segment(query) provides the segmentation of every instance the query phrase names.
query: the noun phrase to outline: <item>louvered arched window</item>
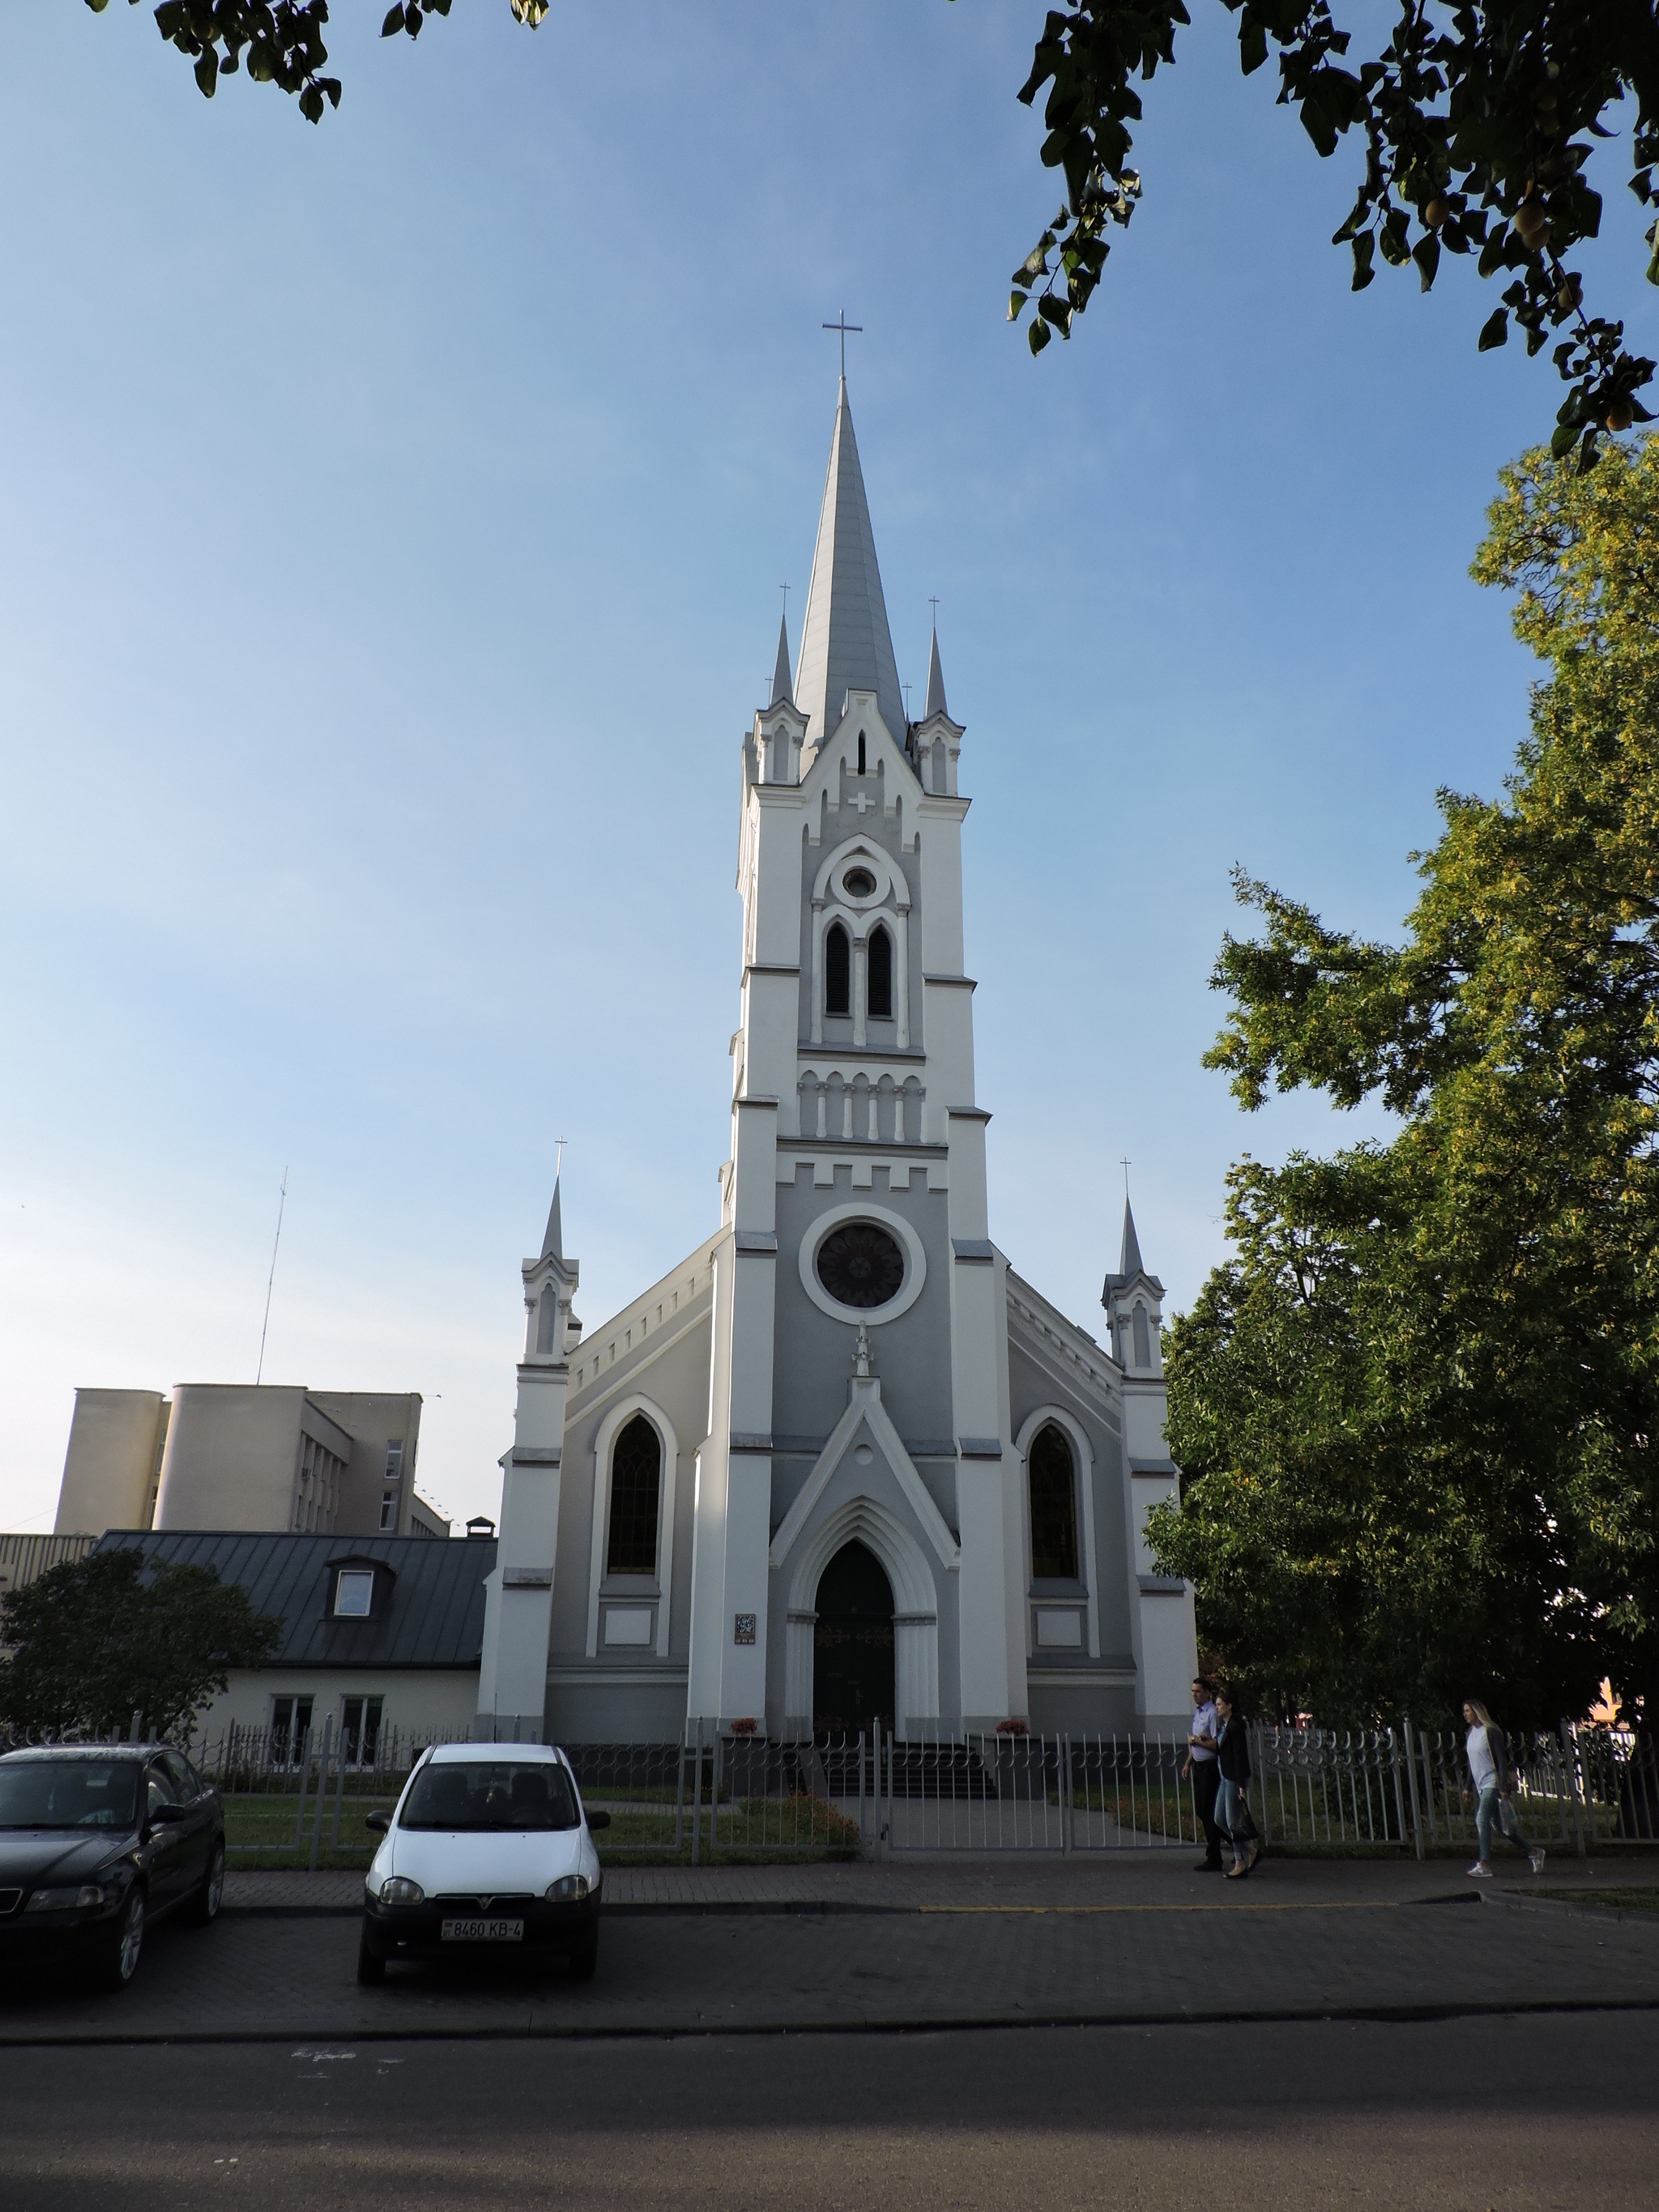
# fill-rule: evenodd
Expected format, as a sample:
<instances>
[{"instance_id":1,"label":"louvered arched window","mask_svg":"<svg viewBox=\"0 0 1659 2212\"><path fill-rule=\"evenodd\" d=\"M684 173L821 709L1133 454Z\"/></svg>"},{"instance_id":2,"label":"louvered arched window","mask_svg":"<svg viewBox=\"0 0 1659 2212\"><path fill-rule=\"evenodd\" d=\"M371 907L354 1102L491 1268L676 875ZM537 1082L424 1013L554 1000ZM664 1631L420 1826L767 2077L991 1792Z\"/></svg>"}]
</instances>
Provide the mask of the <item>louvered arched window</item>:
<instances>
[{"instance_id":1,"label":"louvered arched window","mask_svg":"<svg viewBox=\"0 0 1659 2212\"><path fill-rule=\"evenodd\" d=\"M850 944L845 927L838 921L831 924L825 939L825 1014L846 1016L850 1012Z\"/></svg>"},{"instance_id":2,"label":"louvered arched window","mask_svg":"<svg viewBox=\"0 0 1659 2212\"><path fill-rule=\"evenodd\" d=\"M892 941L885 928L878 925L872 932L868 941L867 961L867 1015L872 1018L891 1018L893 1008L892 975L893 962Z\"/></svg>"}]
</instances>

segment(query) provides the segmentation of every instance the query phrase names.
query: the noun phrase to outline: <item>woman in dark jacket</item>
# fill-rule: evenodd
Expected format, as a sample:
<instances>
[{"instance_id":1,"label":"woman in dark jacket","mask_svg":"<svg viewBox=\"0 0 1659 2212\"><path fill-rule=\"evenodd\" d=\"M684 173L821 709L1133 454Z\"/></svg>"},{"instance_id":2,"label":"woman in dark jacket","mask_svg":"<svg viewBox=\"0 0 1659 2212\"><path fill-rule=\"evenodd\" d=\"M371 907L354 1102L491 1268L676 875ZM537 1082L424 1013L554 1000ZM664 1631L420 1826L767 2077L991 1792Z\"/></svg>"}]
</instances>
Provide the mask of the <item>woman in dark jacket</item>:
<instances>
[{"instance_id":1,"label":"woman in dark jacket","mask_svg":"<svg viewBox=\"0 0 1659 2212\"><path fill-rule=\"evenodd\" d=\"M1231 1847L1235 1862L1226 1875L1229 1879L1246 1877L1259 1857L1261 1846L1246 1796L1251 1777L1247 1728L1237 1711L1231 1687L1217 1691L1215 1703L1221 1726L1216 1757L1220 1776L1214 1817L1218 1828Z\"/></svg>"}]
</instances>

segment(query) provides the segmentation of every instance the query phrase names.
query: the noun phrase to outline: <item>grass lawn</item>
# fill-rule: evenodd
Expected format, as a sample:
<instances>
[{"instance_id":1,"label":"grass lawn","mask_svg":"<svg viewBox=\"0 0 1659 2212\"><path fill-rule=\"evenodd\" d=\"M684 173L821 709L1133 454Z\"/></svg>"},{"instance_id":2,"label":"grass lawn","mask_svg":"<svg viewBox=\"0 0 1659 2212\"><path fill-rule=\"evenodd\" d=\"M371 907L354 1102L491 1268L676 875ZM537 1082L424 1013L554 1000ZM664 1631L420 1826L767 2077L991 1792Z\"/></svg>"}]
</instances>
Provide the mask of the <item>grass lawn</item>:
<instances>
[{"instance_id":1,"label":"grass lawn","mask_svg":"<svg viewBox=\"0 0 1659 2212\"><path fill-rule=\"evenodd\" d=\"M858 1856L858 1828L820 1799L799 1796L726 1800L719 1807L712 1844L709 1807L702 1807L700 1863L793 1863L805 1858L851 1858ZM301 1798L295 1793L224 1793L227 1844L232 1865L240 1869L309 1866L317 1805L314 1796L306 1799L302 1837L296 1850L295 1837ZM672 1801L665 1805L647 1803L613 1809L611 1826L594 1838L603 1864L690 1864L691 1814L686 1807L678 1849L675 1844L675 1810ZM366 1869L380 1839L363 1825L368 1811L392 1809L399 1792L395 1789L380 1795L345 1795L338 1808L338 1844L334 1842L336 1805L331 1792L323 1799L319 1869Z\"/></svg>"},{"instance_id":2,"label":"grass lawn","mask_svg":"<svg viewBox=\"0 0 1659 2212\"><path fill-rule=\"evenodd\" d=\"M1607 1907L1649 1914L1659 1914L1659 1886L1638 1886L1617 1888L1528 1891L1524 1893L1575 1904Z\"/></svg>"}]
</instances>

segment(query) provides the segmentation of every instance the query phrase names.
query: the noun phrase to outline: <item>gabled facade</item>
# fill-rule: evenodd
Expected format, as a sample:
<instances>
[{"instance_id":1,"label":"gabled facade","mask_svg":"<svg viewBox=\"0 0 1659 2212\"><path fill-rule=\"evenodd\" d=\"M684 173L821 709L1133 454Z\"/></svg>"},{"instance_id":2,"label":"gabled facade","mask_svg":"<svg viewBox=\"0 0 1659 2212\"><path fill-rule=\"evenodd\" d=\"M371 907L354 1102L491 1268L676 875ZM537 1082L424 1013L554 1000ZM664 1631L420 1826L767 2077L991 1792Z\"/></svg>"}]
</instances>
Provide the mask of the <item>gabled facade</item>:
<instances>
[{"instance_id":1,"label":"gabled facade","mask_svg":"<svg viewBox=\"0 0 1659 2212\"><path fill-rule=\"evenodd\" d=\"M959 772L964 728L950 716L936 636L921 720L906 721L845 383L842 383L797 672L783 635L771 696L744 738L738 877L743 914L740 1024L732 1039L732 1137L716 1233L632 1307L587 1339L568 1315L577 1273L558 1249L557 1201L541 1260L526 1265L527 1347L484 1645L481 1732L526 1732L535 1718L564 1739L675 1735L688 1716L787 1729L884 1723L908 1736L948 1736L1012 1722L1079 1731L1183 1723L1194 1656L1190 1592L1152 1573L1141 1531L1146 1506L1176 1481L1164 1444L1159 1284L1142 1269L1130 1220L1121 1273L1107 1279L1112 1343L1101 1347L1012 1273L986 1218L986 1113L975 1093L972 979L965 973Z\"/></svg>"}]
</instances>

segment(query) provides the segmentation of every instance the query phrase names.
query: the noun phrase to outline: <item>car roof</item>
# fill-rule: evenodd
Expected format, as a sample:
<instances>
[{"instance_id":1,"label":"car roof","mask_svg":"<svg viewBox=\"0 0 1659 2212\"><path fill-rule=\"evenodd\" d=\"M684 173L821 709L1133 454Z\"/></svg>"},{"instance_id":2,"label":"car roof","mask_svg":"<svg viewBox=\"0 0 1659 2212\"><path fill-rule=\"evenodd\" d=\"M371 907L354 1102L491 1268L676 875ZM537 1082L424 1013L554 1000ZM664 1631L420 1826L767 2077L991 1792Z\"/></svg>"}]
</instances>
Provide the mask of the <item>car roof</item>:
<instances>
[{"instance_id":1,"label":"car roof","mask_svg":"<svg viewBox=\"0 0 1659 2212\"><path fill-rule=\"evenodd\" d=\"M461 1741L433 1746L429 1757L432 1764L486 1760L491 1763L519 1761L528 1763L566 1763L558 1747L543 1743Z\"/></svg>"},{"instance_id":2,"label":"car roof","mask_svg":"<svg viewBox=\"0 0 1659 2212\"><path fill-rule=\"evenodd\" d=\"M82 1745L24 1746L0 1755L0 1763L25 1760L127 1759L139 1761L173 1747L160 1745L106 1745L88 1744Z\"/></svg>"}]
</instances>

